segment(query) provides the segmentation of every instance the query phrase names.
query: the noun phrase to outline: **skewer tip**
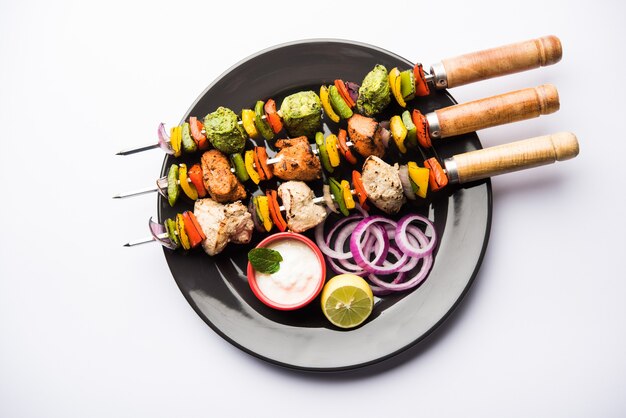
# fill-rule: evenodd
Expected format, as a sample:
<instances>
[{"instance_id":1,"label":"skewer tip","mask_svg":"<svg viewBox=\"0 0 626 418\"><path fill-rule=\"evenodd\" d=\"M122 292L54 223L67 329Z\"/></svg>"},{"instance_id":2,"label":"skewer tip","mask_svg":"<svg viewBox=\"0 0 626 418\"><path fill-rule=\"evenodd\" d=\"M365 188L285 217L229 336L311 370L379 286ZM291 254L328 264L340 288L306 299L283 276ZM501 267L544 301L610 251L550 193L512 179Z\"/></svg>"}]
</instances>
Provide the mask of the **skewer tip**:
<instances>
[{"instance_id":1,"label":"skewer tip","mask_svg":"<svg viewBox=\"0 0 626 418\"><path fill-rule=\"evenodd\" d=\"M126 243L122 245L125 247L130 247L131 246L130 243Z\"/></svg>"}]
</instances>

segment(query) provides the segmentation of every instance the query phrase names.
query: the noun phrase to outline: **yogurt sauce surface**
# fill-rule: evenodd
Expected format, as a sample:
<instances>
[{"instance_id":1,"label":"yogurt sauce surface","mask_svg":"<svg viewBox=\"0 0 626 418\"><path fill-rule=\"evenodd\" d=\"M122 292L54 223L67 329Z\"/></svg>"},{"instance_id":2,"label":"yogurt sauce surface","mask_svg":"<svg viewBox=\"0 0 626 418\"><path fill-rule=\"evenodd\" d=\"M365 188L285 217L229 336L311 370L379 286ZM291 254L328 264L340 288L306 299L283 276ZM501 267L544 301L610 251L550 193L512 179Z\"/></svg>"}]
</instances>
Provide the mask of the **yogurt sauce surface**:
<instances>
[{"instance_id":1,"label":"yogurt sauce surface","mask_svg":"<svg viewBox=\"0 0 626 418\"><path fill-rule=\"evenodd\" d=\"M255 276L259 290L270 300L280 305L294 305L302 302L309 298L316 290L321 280L322 269L317 255L309 246L302 242L294 239L281 239L271 243L265 247L278 251L284 260L280 264L279 271L273 274L267 274L256 271Z\"/></svg>"}]
</instances>

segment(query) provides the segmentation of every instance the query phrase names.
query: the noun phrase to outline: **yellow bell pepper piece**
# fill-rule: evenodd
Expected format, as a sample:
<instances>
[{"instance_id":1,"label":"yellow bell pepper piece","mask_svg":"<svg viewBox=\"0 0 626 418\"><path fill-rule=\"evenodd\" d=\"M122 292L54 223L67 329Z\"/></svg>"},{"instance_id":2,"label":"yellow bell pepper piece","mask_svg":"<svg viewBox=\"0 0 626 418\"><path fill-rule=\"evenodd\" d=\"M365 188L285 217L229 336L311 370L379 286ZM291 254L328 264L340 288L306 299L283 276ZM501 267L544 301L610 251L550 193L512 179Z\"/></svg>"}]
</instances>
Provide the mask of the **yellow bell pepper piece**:
<instances>
[{"instance_id":1,"label":"yellow bell pepper piece","mask_svg":"<svg viewBox=\"0 0 626 418\"><path fill-rule=\"evenodd\" d=\"M350 186L350 185L347 180L342 180L340 184L342 192L342 194L346 208L350 210L355 208L355 203Z\"/></svg>"},{"instance_id":2,"label":"yellow bell pepper piece","mask_svg":"<svg viewBox=\"0 0 626 418\"><path fill-rule=\"evenodd\" d=\"M404 142L407 136L408 131L402 120L400 116L396 115L390 119L390 128L394 141L402 154L407 152Z\"/></svg>"},{"instance_id":3,"label":"yellow bell pepper piece","mask_svg":"<svg viewBox=\"0 0 626 418\"><path fill-rule=\"evenodd\" d=\"M183 215L179 213L176 216L176 230L182 246L186 250L190 250L191 246L190 242L185 230L184 224L184 220Z\"/></svg>"},{"instance_id":4,"label":"yellow bell pepper piece","mask_svg":"<svg viewBox=\"0 0 626 418\"><path fill-rule=\"evenodd\" d=\"M416 195L422 198L425 198L427 194L429 181L429 168L420 167L414 162L408 162L407 166L409 175L409 177L418 188Z\"/></svg>"},{"instance_id":5,"label":"yellow bell pepper piece","mask_svg":"<svg viewBox=\"0 0 626 418\"><path fill-rule=\"evenodd\" d=\"M269 202L267 196L259 196L256 201L260 213L263 219L263 225L266 231L269 232L271 231L273 225L269 209Z\"/></svg>"},{"instance_id":6,"label":"yellow bell pepper piece","mask_svg":"<svg viewBox=\"0 0 626 418\"><path fill-rule=\"evenodd\" d=\"M333 167L338 167L340 164L340 157L338 147L338 139L336 135L331 134L326 138L325 143L326 149L329 157L330 165Z\"/></svg>"},{"instance_id":7,"label":"yellow bell pepper piece","mask_svg":"<svg viewBox=\"0 0 626 418\"><path fill-rule=\"evenodd\" d=\"M256 127L255 122L255 116L256 116L254 111L250 109L242 109L242 120L243 126L245 130L249 137L253 139L259 139L259 133Z\"/></svg>"},{"instance_id":8,"label":"yellow bell pepper piece","mask_svg":"<svg viewBox=\"0 0 626 418\"><path fill-rule=\"evenodd\" d=\"M179 166L179 184L184 193L191 199L195 201L198 199L198 195L197 190L193 184L189 182L187 174L187 168L186 164L182 163Z\"/></svg>"},{"instance_id":9,"label":"yellow bell pepper piece","mask_svg":"<svg viewBox=\"0 0 626 418\"><path fill-rule=\"evenodd\" d=\"M255 168L254 161L254 150L247 150L244 155L244 163L246 171L251 179L255 184L259 184L260 180L260 177L258 173Z\"/></svg>"},{"instance_id":10,"label":"yellow bell pepper piece","mask_svg":"<svg viewBox=\"0 0 626 418\"><path fill-rule=\"evenodd\" d=\"M182 152L182 126L177 126L172 128L171 127L170 143L174 152L174 156L177 157L181 156Z\"/></svg>"},{"instance_id":11,"label":"yellow bell pepper piece","mask_svg":"<svg viewBox=\"0 0 626 418\"><path fill-rule=\"evenodd\" d=\"M340 119L340 117L334 110L331 105L329 95L329 91L326 86L322 85L320 89L320 99L325 113L333 122L338 123Z\"/></svg>"},{"instance_id":12,"label":"yellow bell pepper piece","mask_svg":"<svg viewBox=\"0 0 626 418\"><path fill-rule=\"evenodd\" d=\"M395 66L389 73L388 77L391 91L396 100L401 107L406 107L406 102L405 102L401 92L401 80L400 71Z\"/></svg>"}]
</instances>

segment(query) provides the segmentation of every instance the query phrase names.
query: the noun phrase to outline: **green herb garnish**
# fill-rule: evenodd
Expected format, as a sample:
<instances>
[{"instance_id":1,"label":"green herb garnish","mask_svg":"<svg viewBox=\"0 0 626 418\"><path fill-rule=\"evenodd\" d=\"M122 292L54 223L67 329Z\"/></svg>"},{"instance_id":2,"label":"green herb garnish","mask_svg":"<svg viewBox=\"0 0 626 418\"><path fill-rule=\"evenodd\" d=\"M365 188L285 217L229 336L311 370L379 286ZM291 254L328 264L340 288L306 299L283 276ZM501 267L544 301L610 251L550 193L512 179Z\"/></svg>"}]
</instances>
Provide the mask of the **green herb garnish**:
<instances>
[{"instance_id":1,"label":"green herb garnish","mask_svg":"<svg viewBox=\"0 0 626 418\"><path fill-rule=\"evenodd\" d=\"M267 248L261 248L252 249L248 254L248 258L254 269L262 273L271 274L276 273L280 267L280 262L284 260L278 251Z\"/></svg>"}]
</instances>

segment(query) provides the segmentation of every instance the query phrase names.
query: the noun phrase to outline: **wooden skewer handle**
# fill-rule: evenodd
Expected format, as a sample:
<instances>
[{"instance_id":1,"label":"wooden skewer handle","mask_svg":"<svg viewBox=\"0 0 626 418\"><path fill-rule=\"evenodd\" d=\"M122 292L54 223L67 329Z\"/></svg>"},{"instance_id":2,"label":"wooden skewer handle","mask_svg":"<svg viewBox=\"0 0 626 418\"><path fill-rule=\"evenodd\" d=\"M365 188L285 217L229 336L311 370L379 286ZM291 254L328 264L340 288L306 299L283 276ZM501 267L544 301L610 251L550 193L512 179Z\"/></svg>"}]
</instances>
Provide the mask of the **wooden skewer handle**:
<instances>
[{"instance_id":1,"label":"wooden skewer handle","mask_svg":"<svg viewBox=\"0 0 626 418\"><path fill-rule=\"evenodd\" d=\"M529 88L511 92L479 100L456 105L434 111L439 127L435 129L431 126L431 136L443 138L462 134L500 125L538 117L556 112L560 106L558 93L555 87L549 83L535 88Z\"/></svg>"},{"instance_id":2,"label":"wooden skewer handle","mask_svg":"<svg viewBox=\"0 0 626 418\"><path fill-rule=\"evenodd\" d=\"M562 49L560 41L556 36L546 36L540 38L468 54L444 60L441 62L445 70L448 87L455 87L474 82L554 64L561 60L562 54Z\"/></svg>"},{"instance_id":3,"label":"wooden skewer handle","mask_svg":"<svg viewBox=\"0 0 626 418\"><path fill-rule=\"evenodd\" d=\"M568 132L560 132L555 134L537 137L483 149L457 155L445 160L444 164L452 180L461 183L465 183L507 173L548 164L573 158L578 155L579 147L576 136Z\"/></svg>"}]
</instances>

